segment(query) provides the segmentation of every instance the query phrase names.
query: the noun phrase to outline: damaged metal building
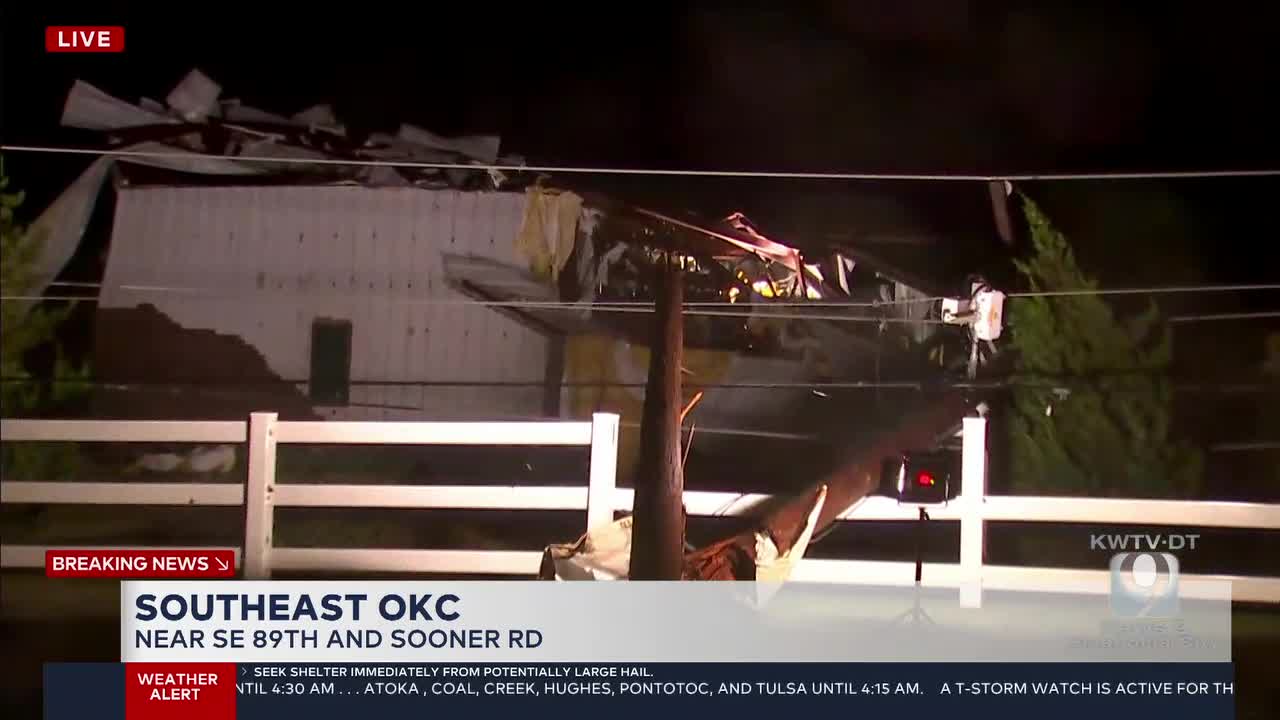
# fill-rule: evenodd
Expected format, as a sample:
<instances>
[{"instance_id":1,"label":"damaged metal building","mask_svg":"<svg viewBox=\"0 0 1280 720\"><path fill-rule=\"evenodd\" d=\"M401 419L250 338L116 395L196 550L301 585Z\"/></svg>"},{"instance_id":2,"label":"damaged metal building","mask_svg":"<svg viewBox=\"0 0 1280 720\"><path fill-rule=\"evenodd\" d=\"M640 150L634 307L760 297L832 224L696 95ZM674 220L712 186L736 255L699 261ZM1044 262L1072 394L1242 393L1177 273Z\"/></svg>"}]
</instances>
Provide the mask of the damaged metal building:
<instances>
[{"instance_id":1,"label":"damaged metal building","mask_svg":"<svg viewBox=\"0 0 1280 720\"><path fill-rule=\"evenodd\" d=\"M576 417L607 410L623 415L621 470L633 467L651 324L648 264L665 251L679 254L688 274L685 386L706 395L697 407L698 449L713 456L730 441L793 437L830 423L840 392L812 392L803 384L915 374L938 330L927 298L946 288L871 257L855 241L779 220L787 237L811 234L809 242L780 243L740 213L698 218L586 181L491 169L521 165L521 158L499 156L498 138L441 138L414 126L353 139L324 105L287 118L223 99L216 83L195 70L162 102L126 103L81 82L73 87L64 110L64 125L104 131L122 155L98 158L35 225L50 237L42 267L51 286L80 242L101 188L110 178L116 197L98 301L93 359L96 416L132 418L236 418L267 408L293 418L368 420ZM937 250L910 239L896 246L934 254ZM974 204L989 229L990 208Z\"/></svg>"}]
</instances>

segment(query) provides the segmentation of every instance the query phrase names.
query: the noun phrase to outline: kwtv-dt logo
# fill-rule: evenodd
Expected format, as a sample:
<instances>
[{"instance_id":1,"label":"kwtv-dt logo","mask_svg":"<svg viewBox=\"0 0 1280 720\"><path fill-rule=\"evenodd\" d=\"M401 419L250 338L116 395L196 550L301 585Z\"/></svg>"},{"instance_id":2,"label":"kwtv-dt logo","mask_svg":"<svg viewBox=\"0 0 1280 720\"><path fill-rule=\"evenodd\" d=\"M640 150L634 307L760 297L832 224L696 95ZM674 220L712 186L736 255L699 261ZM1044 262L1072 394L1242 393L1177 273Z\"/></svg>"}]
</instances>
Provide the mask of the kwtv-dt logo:
<instances>
[{"instance_id":1,"label":"kwtv-dt logo","mask_svg":"<svg viewBox=\"0 0 1280 720\"><path fill-rule=\"evenodd\" d=\"M1179 608L1178 596L1179 566L1176 556L1166 553L1119 553L1112 557L1110 564L1111 578L1111 605L1113 613L1119 616L1165 618L1177 615Z\"/></svg>"}]
</instances>

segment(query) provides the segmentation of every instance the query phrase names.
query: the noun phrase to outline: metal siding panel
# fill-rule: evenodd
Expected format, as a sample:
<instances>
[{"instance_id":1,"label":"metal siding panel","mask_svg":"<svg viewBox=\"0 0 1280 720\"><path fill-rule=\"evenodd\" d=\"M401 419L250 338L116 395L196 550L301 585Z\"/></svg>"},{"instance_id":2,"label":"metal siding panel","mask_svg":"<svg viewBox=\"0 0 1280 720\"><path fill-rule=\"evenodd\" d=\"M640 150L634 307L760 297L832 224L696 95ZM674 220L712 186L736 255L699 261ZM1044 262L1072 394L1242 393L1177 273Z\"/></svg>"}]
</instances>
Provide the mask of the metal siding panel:
<instances>
[{"instance_id":1,"label":"metal siding panel","mask_svg":"<svg viewBox=\"0 0 1280 720\"><path fill-rule=\"evenodd\" d=\"M505 381L521 381L541 378L545 364L544 339L504 316L495 314L494 323L497 329L495 341L503 350L499 356L500 361L494 372L496 378ZM522 193L509 193L495 198L493 240L491 244L494 260L523 266L525 260L515 251L515 239L523 219L526 195ZM504 406L508 414L528 417L540 415L542 404L540 388L521 388L504 394Z\"/></svg>"},{"instance_id":2,"label":"metal siding panel","mask_svg":"<svg viewBox=\"0 0 1280 720\"><path fill-rule=\"evenodd\" d=\"M454 226L457 239L456 252L462 252L475 254L482 249L476 232L477 218L481 202L481 195L477 193L454 191L457 198L455 207L456 221Z\"/></svg>"},{"instance_id":3,"label":"metal siding panel","mask_svg":"<svg viewBox=\"0 0 1280 720\"><path fill-rule=\"evenodd\" d=\"M373 272L370 279L371 333L371 364L373 368L370 380L390 380L391 356L397 309L388 282L392 267L392 238L385 228L383 222L388 208L389 193L384 191L361 189L364 222L368 227L368 241L373 258ZM392 395L385 386L371 388L372 404L384 406L373 413L380 419L386 419L385 406L390 405Z\"/></svg>"},{"instance_id":4,"label":"metal siding panel","mask_svg":"<svg viewBox=\"0 0 1280 720\"><path fill-rule=\"evenodd\" d=\"M471 332L477 325L476 305L463 305L456 308L458 312L449 316L450 336L454 338L446 370L441 379L456 382L467 380L468 361L472 353ZM453 191L451 252L468 253L473 250L473 216L475 204L474 194ZM455 386L441 392L443 405L460 409L473 407L473 388ZM451 290L454 299L462 299L462 295Z\"/></svg>"},{"instance_id":5,"label":"metal siding panel","mask_svg":"<svg viewBox=\"0 0 1280 720\"><path fill-rule=\"evenodd\" d=\"M438 263L438 248L444 229L438 224L439 214L440 192L417 194L414 201L415 267L415 297L421 297L424 302L419 308L419 316L415 357L412 369L414 380L428 380L437 355L437 313L443 308L430 302L438 290L432 274ZM422 409L424 417L430 417L434 397L427 386L419 386L419 405Z\"/></svg>"},{"instance_id":6,"label":"metal siding panel","mask_svg":"<svg viewBox=\"0 0 1280 720\"><path fill-rule=\"evenodd\" d=\"M351 378L361 380L377 379L379 374L378 361L380 353L378 345L380 316L377 311L375 294L378 269L378 251L367 208L367 198L362 188L346 188L343 194L344 206L350 224L353 247L353 266L356 278L352 299L358 309L359 341L353 340L354 352L360 355L360 371L353 368ZM352 399L361 406L362 417L368 420L381 419L368 406L380 403L379 389L367 385L359 386L359 400Z\"/></svg>"},{"instance_id":7,"label":"metal siding panel","mask_svg":"<svg viewBox=\"0 0 1280 720\"><path fill-rule=\"evenodd\" d=\"M522 224L527 201L527 195L523 193L510 193L504 195L499 212L501 233L495 244L495 258L501 261L516 264L523 264L524 260L516 251L516 238Z\"/></svg>"},{"instance_id":8,"label":"metal siding panel","mask_svg":"<svg viewBox=\"0 0 1280 720\"><path fill-rule=\"evenodd\" d=\"M245 337L252 337L252 343L267 360L269 366L278 373L278 368L284 354L288 352L288 346L281 342L277 333L273 332L275 308L271 291L274 269L271 254L271 238L281 225L287 222L288 207L273 208L272 212L264 213L250 242L243 247L238 274L247 279L253 289L246 295L246 307L237 322L245 328Z\"/></svg>"},{"instance_id":9,"label":"metal siding panel","mask_svg":"<svg viewBox=\"0 0 1280 720\"><path fill-rule=\"evenodd\" d=\"M292 211L287 217L287 222L282 223L271 232L269 239L278 262L281 282L277 287L279 295L275 302L282 310L282 322L287 324L280 328L283 343L281 368L282 374L291 379L307 378L310 371L310 352L311 326L316 314L314 307L307 299L315 297L310 285L310 273L304 260L308 254L305 239L311 219L319 209L318 202L323 199L313 196L310 204L302 206L300 202L291 203ZM270 206L263 204L258 214L266 216ZM265 200L260 194L259 202Z\"/></svg>"},{"instance_id":10,"label":"metal siding panel","mask_svg":"<svg viewBox=\"0 0 1280 720\"><path fill-rule=\"evenodd\" d=\"M131 189L121 189L118 193L108 255L104 270L103 285L99 293L99 308L114 308L127 306L129 302L120 286L124 284L127 273L126 265L133 256L133 237L140 227L139 219L142 214L140 205L147 200L146 194Z\"/></svg>"},{"instance_id":11,"label":"metal siding panel","mask_svg":"<svg viewBox=\"0 0 1280 720\"><path fill-rule=\"evenodd\" d=\"M410 353L414 337L415 306L412 301L412 292L409 286L413 259L413 210L410 191L399 190L389 195L391 202L384 218L388 241L393 250L390 276L391 298L395 313L394 321L389 329L393 340L389 360L388 378L401 382L413 379L410 374ZM389 390L388 394L397 406L419 408L418 394L413 387L398 386Z\"/></svg>"},{"instance_id":12,"label":"metal siding panel","mask_svg":"<svg viewBox=\"0 0 1280 720\"><path fill-rule=\"evenodd\" d=\"M509 328L509 334L516 339L508 341L511 352L506 372L509 380L523 382L540 380L545 378L548 340L545 336L511 320L502 318ZM512 197L503 216L506 222L505 232L508 238L503 259L514 264L524 264L524 260L515 249L515 239L521 226L527 203L527 195L521 194ZM542 388L529 388L521 391L514 411L534 415L542 415Z\"/></svg>"},{"instance_id":13,"label":"metal siding panel","mask_svg":"<svg viewBox=\"0 0 1280 720\"><path fill-rule=\"evenodd\" d=\"M228 212L227 208L235 208L239 197L225 197L224 193L210 193L216 203L211 212L202 212L200 222L205 222L211 217L217 224L202 242L183 247L179 265L171 275L170 283L177 287L200 288L184 295L187 301L182 324L186 327L195 327L220 330L226 316L233 311L233 291L227 288L226 280L235 272L229 255L245 231L240 214Z\"/></svg>"},{"instance_id":14,"label":"metal siding panel","mask_svg":"<svg viewBox=\"0 0 1280 720\"><path fill-rule=\"evenodd\" d=\"M273 370L279 375L282 365L287 366L291 349L285 332L282 309L279 302L279 290L282 284L280 249L276 240L292 221L296 210L287 206L280 211L265 214L260 234L252 246L252 253L257 257L252 265L245 269L252 273L256 267L255 284L257 288L255 307L246 315L252 319L257 346L267 358Z\"/></svg>"},{"instance_id":15,"label":"metal siding panel","mask_svg":"<svg viewBox=\"0 0 1280 720\"><path fill-rule=\"evenodd\" d=\"M521 262L513 247L526 202L523 194L338 187L286 187L282 188L166 188L121 190L102 293L102 307L130 307L149 301L184 326L237 335L258 349L274 372L287 379L307 377L311 321L319 316L349 319L353 324L353 379L477 381L542 379L546 339L484 306L457 304L463 297L445 284L439 259L442 251L473 253L506 262ZM420 411L352 408L325 414L349 418L537 415L541 407L541 390L399 387L375 389L356 387L351 394L355 403L417 407ZM216 298L206 294L125 292L118 286L140 284L214 290Z\"/></svg>"},{"instance_id":16,"label":"metal siding panel","mask_svg":"<svg viewBox=\"0 0 1280 720\"><path fill-rule=\"evenodd\" d=\"M352 378L363 379L369 377L368 357L369 313L365 296L362 290L366 282L366 245L361 242L360 225L357 215L357 198L351 193L336 193L334 206L340 210L335 222L342 240L336 259L347 258L347 281L345 291L347 303L351 309L351 316L353 327ZM369 401L368 386L357 386L352 388L351 403L358 406L350 409L356 419L367 419L364 407Z\"/></svg>"},{"instance_id":17,"label":"metal siding panel","mask_svg":"<svg viewBox=\"0 0 1280 720\"><path fill-rule=\"evenodd\" d=\"M468 380L489 380L497 378L504 349L500 345L501 329L497 323L503 318L491 308L476 306L476 323L472 326L471 335L472 345L468 366ZM494 258L494 226L497 194L492 194L474 195L475 201L471 227L472 239L471 245L474 254L490 258ZM473 391L483 396L488 392L473 388Z\"/></svg>"},{"instance_id":18,"label":"metal siding panel","mask_svg":"<svg viewBox=\"0 0 1280 720\"><path fill-rule=\"evenodd\" d=\"M251 190L241 196L229 199L224 211L238 216L239 220L232 224L235 229L227 232L220 245L220 249L209 253L209 266L215 269L201 284L207 288L206 296L216 293L217 297L209 299L209 304L216 310L217 316L212 327L219 332L241 335L248 330L246 318L252 317L253 299L247 294L243 268L248 267L248 262L244 257L259 235L257 205L260 201L258 194ZM269 364L272 360L268 353L262 352Z\"/></svg>"},{"instance_id":19,"label":"metal siding panel","mask_svg":"<svg viewBox=\"0 0 1280 720\"><path fill-rule=\"evenodd\" d=\"M210 278L210 292L215 292L222 298L217 304L221 312L216 328L219 333L237 335L256 348L271 366L276 360L275 353L261 345L261 336L257 331L257 311L261 304L253 273L256 268L257 259L254 249L260 242L264 233L254 209L254 196L250 195L241 201L251 203L244 207L229 200L223 211L247 216L240 232L228 237L226 247L230 254L224 261L225 274ZM193 192L193 198L206 195L198 191Z\"/></svg>"},{"instance_id":20,"label":"metal siding panel","mask_svg":"<svg viewBox=\"0 0 1280 720\"><path fill-rule=\"evenodd\" d=\"M381 311L382 304L377 294L380 268L379 249L372 224L369 203L373 196L365 188L350 188L349 192L352 202L350 208L356 230L359 286L358 295L364 315L364 336L366 344L360 348L365 357L363 374L351 377L366 380L381 379L383 356L385 317ZM375 407L382 404L382 388L365 385L364 390L364 417L368 420L382 420L381 411Z\"/></svg>"},{"instance_id":21,"label":"metal siding panel","mask_svg":"<svg viewBox=\"0 0 1280 720\"><path fill-rule=\"evenodd\" d=\"M161 257L157 252L159 236L172 229L175 213L176 191L171 191L165 199L165 203L151 211L152 219L141 221L136 233L131 238L134 254L126 268L126 284L138 286L155 286L159 279L158 271L162 269ZM150 302L156 294L152 291L146 291L138 294L135 302L144 297ZM158 305L165 302L168 298L154 297Z\"/></svg>"},{"instance_id":22,"label":"metal siding panel","mask_svg":"<svg viewBox=\"0 0 1280 720\"><path fill-rule=\"evenodd\" d=\"M175 220L177 209L172 201L163 206L156 215L158 222L145 223L136 239L139 255L133 259L129 283L151 287L161 284L165 258L162 252L160 239L162 235L176 233ZM187 238L183 237L179 241L186 242ZM148 291L146 295L150 296L154 291Z\"/></svg>"},{"instance_id":23,"label":"metal siding panel","mask_svg":"<svg viewBox=\"0 0 1280 720\"><path fill-rule=\"evenodd\" d=\"M308 366L296 377L310 381L311 326L314 320L319 317L333 318L334 314L330 310L336 289L336 279L331 275L328 261L332 240L328 225L328 208L316 208L297 220L297 228L291 228L290 243L297 253L296 262L302 281L300 286L297 313L300 329L299 350L308 356ZM327 409L322 409L321 414L328 418L331 412ZM310 384L299 387L309 392Z\"/></svg>"},{"instance_id":24,"label":"metal siding panel","mask_svg":"<svg viewBox=\"0 0 1280 720\"><path fill-rule=\"evenodd\" d=\"M474 380L483 373L484 357L488 350L485 336L488 317L493 314L491 310L478 305L467 305L462 331L463 337L460 355L456 368L455 380L464 382ZM479 194L465 193L460 196L457 228L459 252L481 256L486 248L480 233L479 215L482 203ZM475 386L459 387L462 402L466 408L474 406L478 390Z\"/></svg>"},{"instance_id":25,"label":"metal siding panel","mask_svg":"<svg viewBox=\"0 0 1280 720\"><path fill-rule=\"evenodd\" d=\"M388 193L363 188L360 192L368 198L362 198L364 223L368 228L368 240L373 259L370 294L371 324L371 342L370 346L372 373L370 380L385 380L388 376L392 318L390 297L387 288L387 274L389 270L389 247L385 233L379 232L382 210ZM387 387L381 386L371 388L372 404L385 407L373 410L374 417L383 421L386 416L385 406L389 404Z\"/></svg>"},{"instance_id":26,"label":"metal siding panel","mask_svg":"<svg viewBox=\"0 0 1280 720\"><path fill-rule=\"evenodd\" d=\"M225 197L226 193L210 193L212 207L202 205L196 227L183 230L192 234L193 241L185 244L176 242L166 243L173 246L174 262L168 270L165 285L176 287L218 288L217 278L201 280L200 269L216 268L220 255L218 249L235 240L237 215L224 211L223 206L235 201ZM185 327L216 329L226 312L227 293L221 289L190 292L176 292L173 296L179 323Z\"/></svg>"},{"instance_id":27,"label":"metal siding panel","mask_svg":"<svg viewBox=\"0 0 1280 720\"><path fill-rule=\"evenodd\" d=\"M314 306L310 318L323 317L341 319L352 321L354 330L355 313L348 299L350 291L351 255L351 245L342 225L343 210L339 194L340 188L322 188L317 194L320 206L312 208L307 224L313 228L314 244L310 246L315 251L310 262L322 272L325 285L320 303ZM336 419L359 419L358 413L349 408L325 408L325 416Z\"/></svg>"},{"instance_id":28,"label":"metal siding panel","mask_svg":"<svg viewBox=\"0 0 1280 720\"><path fill-rule=\"evenodd\" d=\"M200 230L206 219L207 212L199 197L189 192L180 192L175 196L176 202L165 210L162 222L154 226L154 231L148 234L148 250L152 259L148 274L147 284L156 287L153 297L165 299L166 313L173 321L184 327L198 327L193 323L190 293L170 292L158 288L174 287L182 282L177 276L184 255L196 252L203 241Z\"/></svg>"},{"instance_id":29,"label":"metal siding panel","mask_svg":"<svg viewBox=\"0 0 1280 720\"><path fill-rule=\"evenodd\" d=\"M203 255L203 248L209 240L206 233L211 215L208 204L216 201L216 193L198 194L186 190L175 195L176 201L166 212L159 232L152 235L149 243L155 262L151 283L162 288L180 286L184 283L182 272L188 258ZM167 313L174 322L186 328L205 328L198 306L206 302L204 298L193 300L192 293L157 291L156 295L166 298Z\"/></svg>"},{"instance_id":30,"label":"metal siding panel","mask_svg":"<svg viewBox=\"0 0 1280 720\"><path fill-rule=\"evenodd\" d=\"M438 314L443 308L431 302L440 291L434 274L438 265L439 247L442 238L446 237L447 229L440 226L440 213L441 192L419 194L415 199L414 228L416 238L415 243L415 296L424 300L420 310L417 349L413 371L415 379L424 380L429 378L432 368L438 367L437 360L439 353L437 332ZM429 388L422 386L420 403L425 415L429 415L433 398Z\"/></svg>"},{"instance_id":31,"label":"metal siding panel","mask_svg":"<svg viewBox=\"0 0 1280 720\"><path fill-rule=\"evenodd\" d=\"M469 308L465 306L445 305L439 307L436 329L433 333L441 360L430 368L432 380L452 381L457 379L455 372L458 358L463 347L464 338L462 332ZM444 223L449 229L448 252L459 252L457 211L460 200L459 192L447 191L442 196L441 211ZM433 300L444 298L454 302L462 296L445 283L439 251L433 257L432 275L436 278ZM459 394L443 388L432 388L435 405L442 411L456 403Z\"/></svg>"},{"instance_id":32,"label":"metal siding panel","mask_svg":"<svg viewBox=\"0 0 1280 720\"><path fill-rule=\"evenodd\" d=\"M496 197L493 211L494 219L491 247L492 257L496 260L503 261L513 254L514 239L519 226L512 221L513 208L523 196L509 193ZM512 381L517 379L516 371L526 359L520 354L524 340L522 328L504 316L498 315L497 328L505 335L503 344L505 352L500 353L495 371L495 378L501 381Z\"/></svg>"},{"instance_id":33,"label":"metal siding panel","mask_svg":"<svg viewBox=\"0 0 1280 720\"><path fill-rule=\"evenodd\" d=\"M501 321L508 334L508 351L505 355L500 377L507 381L522 381L542 376L545 363L545 352L539 347L546 344L542 337L506 317L502 317ZM522 265L522 259L518 258L515 248L515 239L522 224L527 196L522 193L505 195L498 211L500 221L495 231L498 237L495 244L496 258L501 261ZM536 368L530 373L529 363L536 363Z\"/></svg>"},{"instance_id":34,"label":"metal siding panel","mask_svg":"<svg viewBox=\"0 0 1280 720\"><path fill-rule=\"evenodd\" d=\"M421 348L422 313L423 309L419 299L421 293L417 276L419 262L418 251L418 204L414 193L406 192L399 195L398 214L400 257L399 277L400 295L405 309L403 344L399 380L409 382L418 378L416 369ZM400 395L406 406L412 406L420 411L422 400L420 389L412 386L403 386Z\"/></svg>"},{"instance_id":35,"label":"metal siding panel","mask_svg":"<svg viewBox=\"0 0 1280 720\"><path fill-rule=\"evenodd\" d=\"M433 347L435 356L430 366L432 380L453 379L454 362L461 340L460 324L467 308L462 307L456 312L448 312L439 307L432 332L434 340ZM458 192L447 191L441 194L439 209L441 227L448 227L447 246L450 252L457 252L456 227L456 211ZM433 300L441 298L457 299L461 297L446 285L438 251L432 258L431 273L435 290ZM446 246L442 238L441 249Z\"/></svg>"},{"instance_id":36,"label":"metal siding panel","mask_svg":"<svg viewBox=\"0 0 1280 720\"><path fill-rule=\"evenodd\" d=\"M134 285L150 287L161 285L163 278L163 256L160 252L161 238L167 237L183 243L188 239L179 235L183 229L179 221L188 211L182 204L183 195L178 189L173 189L165 194L158 206L149 209L149 213L153 213L156 220L144 223L135 239L138 255L134 259L128 282ZM149 289L140 291L142 297L164 301L168 304L169 297Z\"/></svg>"}]
</instances>

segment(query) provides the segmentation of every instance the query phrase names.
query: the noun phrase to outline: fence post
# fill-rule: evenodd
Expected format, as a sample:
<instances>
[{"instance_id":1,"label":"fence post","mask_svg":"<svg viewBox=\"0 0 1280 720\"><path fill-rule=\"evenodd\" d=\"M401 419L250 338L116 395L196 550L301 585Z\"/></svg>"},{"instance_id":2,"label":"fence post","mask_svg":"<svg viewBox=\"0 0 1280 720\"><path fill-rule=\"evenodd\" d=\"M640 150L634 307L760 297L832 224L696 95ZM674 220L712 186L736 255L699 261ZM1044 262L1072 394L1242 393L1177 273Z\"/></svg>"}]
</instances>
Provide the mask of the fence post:
<instances>
[{"instance_id":1,"label":"fence post","mask_svg":"<svg viewBox=\"0 0 1280 720\"><path fill-rule=\"evenodd\" d=\"M961 511L960 584L960 606L968 608L980 608L982 604L982 568L984 560L985 536L985 522L983 518L983 506L987 485L987 452L986 439L987 421L985 417L965 417L962 423L962 472L959 502Z\"/></svg>"},{"instance_id":2,"label":"fence post","mask_svg":"<svg viewBox=\"0 0 1280 720\"><path fill-rule=\"evenodd\" d=\"M618 452L618 438L620 419L618 415L607 413L595 413L592 417L592 425L590 467L587 504L587 530L612 522L613 518Z\"/></svg>"},{"instance_id":3,"label":"fence post","mask_svg":"<svg viewBox=\"0 0 1280 720\"><path fill-rule=\"evenodd\" d=\"M248 434L248 470L244 497L245 505L245 535L243 569L243 577L250 580L269 579L271 572L271 551L273 543L273 511L276 465L276 426L278 417L276 413L259 412L250 414Z\"/></svg>"}]
</instances>

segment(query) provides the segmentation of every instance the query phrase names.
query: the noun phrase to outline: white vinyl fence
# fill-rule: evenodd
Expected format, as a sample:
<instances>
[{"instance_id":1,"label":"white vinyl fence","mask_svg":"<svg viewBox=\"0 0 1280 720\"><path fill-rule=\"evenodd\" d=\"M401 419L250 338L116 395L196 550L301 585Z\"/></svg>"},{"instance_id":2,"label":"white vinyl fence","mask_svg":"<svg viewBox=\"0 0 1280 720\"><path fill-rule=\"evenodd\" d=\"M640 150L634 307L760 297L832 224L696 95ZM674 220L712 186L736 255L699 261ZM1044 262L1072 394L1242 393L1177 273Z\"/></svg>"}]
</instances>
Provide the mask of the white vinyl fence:
<instances>
[{"instance_id":1,"label":"white vinyl fence","mask_svg":"<svg viewBox=\"0 0 1280 720\"><path fill-rule=\"evenodd\" d=\"M243 485L228 483L89 482L0 482L2 503L53 504L243 506L246 518L244 548L234 548L245 578L268 578L273 570L517 575L530 576L539 571L540 551L319 548L275 547L272 537L274 507L330 507L586 511L584 530L611 521L615 511L632 509L633 491L615 486L619 417L597 413L590 422L341 422L279 421L275 413L253 413L247 421L121 421L1 420L2 441L137 442L248 444L248 473ZM959 588L963 606L980 607L983 589L1099 593L1109 591L1109 571L991 565L984 563L985 525L988 521L1130 524L1280 530L1280 504L1221 502L1009 496L986 495L986 419L977 417L964 419L961 491L954 501L930 511L932 519L960 521L961 547L959 564L930 564L923 580L926 586ZM519 446L590 446L590 471L585 485L569 487L276 484L276 446L280 443ZM806 559L795 568L794 581L902 585L914 583L912 562ZM683 496L690 516L732 516L745 514L768 496L691 491ZM1236 601L1280 603L1280 577L1183 575L1184 577L1232 581ZM871 497L844 511L839 520L916 520L917 509L883 497ZM43 568L46 546L0 545L0 568Z\"/></svg>"}]
</instances>

